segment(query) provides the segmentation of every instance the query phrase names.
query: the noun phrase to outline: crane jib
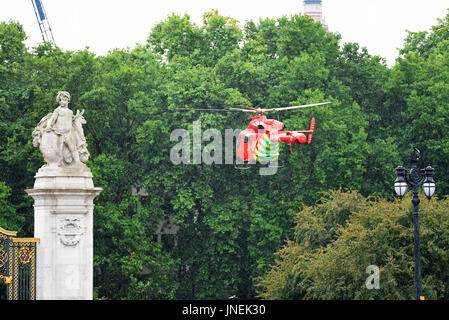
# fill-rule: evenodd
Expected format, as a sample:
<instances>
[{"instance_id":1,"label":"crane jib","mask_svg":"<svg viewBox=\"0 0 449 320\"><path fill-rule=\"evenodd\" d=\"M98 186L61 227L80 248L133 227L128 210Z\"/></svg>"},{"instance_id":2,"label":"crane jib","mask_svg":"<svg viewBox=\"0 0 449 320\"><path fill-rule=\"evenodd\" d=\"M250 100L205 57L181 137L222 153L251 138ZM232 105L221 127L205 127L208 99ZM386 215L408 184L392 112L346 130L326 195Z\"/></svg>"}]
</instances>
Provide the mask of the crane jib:
<instances>
[{"instance_id":1,"label":"crane jib","mask_svg":"<svg viewBox=\"0 0 449 320\"><path fill-rule=\"evenodd\" d=\"M35 2L38 13L41 20L45 20L46 17L45 16L42 5L40 0L34 0Z\"/></svg>"}]
</instances>

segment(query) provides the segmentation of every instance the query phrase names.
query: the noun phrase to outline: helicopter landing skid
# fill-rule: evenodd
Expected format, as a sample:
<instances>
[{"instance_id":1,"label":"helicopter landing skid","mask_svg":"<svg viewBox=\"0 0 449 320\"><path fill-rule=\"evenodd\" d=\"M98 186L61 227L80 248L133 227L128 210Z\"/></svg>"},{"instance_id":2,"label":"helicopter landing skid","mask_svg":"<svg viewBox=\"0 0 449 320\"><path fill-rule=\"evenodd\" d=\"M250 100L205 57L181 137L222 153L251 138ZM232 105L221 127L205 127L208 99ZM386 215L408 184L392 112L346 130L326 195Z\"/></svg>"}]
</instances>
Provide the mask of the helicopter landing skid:
<instances>
[{"instance_id":1,"label":"helicopter landing skid","mask_svg":"<svg viewBox=\"0 0 449 320\"><path fill-rule=\"evenodd\" d=\"M234 164L234 168L240 170L247 170L251 168L252 167L248 165L246 166L239 166L236 164Z\"/></svg>"},{"instance_id":2,"label":"helicopter landing skid","mask_svg":"<svg viewBox=\"0 0 449 320\"><path fill-rule=\"evenodd\" d=\"M247 170L251 169L251 165L247 164L242 166L240 166L234 163L234 168L240 170ZM270 165L266 166L266 168L274 169L281 168L285 167L285 163L283 162L279 165L271 165L271 163L270 161Z\"/></svg>"}]
</instances>

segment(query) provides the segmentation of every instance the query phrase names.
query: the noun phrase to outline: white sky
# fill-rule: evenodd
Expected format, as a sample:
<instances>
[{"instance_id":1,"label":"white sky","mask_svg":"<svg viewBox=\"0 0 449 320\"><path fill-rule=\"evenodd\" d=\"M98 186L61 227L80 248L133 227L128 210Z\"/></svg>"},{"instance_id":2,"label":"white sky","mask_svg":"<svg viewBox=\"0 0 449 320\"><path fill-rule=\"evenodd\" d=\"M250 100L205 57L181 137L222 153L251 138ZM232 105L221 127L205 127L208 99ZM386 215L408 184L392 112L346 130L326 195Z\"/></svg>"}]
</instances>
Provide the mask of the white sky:
<instances>
[{"instance_id":1,"label":"white sky","mask_svg":"<svg viewBox=\"0 0 449 320\"><path fill-rule=\"evenodd\" d=\"M75 51L89 47L89 50L99 55L103 55L115 48L133 48L137 43L144 44L152 27L159 22L163 21L172 13L182 14L187 13L196 24L201 25L202 14L211 9L218 9L220 14L233 17L241 22L242 27L246 21L253 20L257 22L260 18L274 18L303 12L303 0L278 0L274 1L260 0L197 0L193 1L171 0L154 1L148 0L41 0L52 28L56 44L63 49ZM443 18L448 14L449 0L323 0L323 13L331 32L339 32L342 36L342 42L355 42L367 47L370 53L386 58L389 66L393 65L406 34L406 30L419 31L429 30L432 26L437 24L437 18ZM42 40L31 0L0 0L0 21L16 20L22 24L28 37L26 45L31 48Z\"/></svg>"}]
</instances>

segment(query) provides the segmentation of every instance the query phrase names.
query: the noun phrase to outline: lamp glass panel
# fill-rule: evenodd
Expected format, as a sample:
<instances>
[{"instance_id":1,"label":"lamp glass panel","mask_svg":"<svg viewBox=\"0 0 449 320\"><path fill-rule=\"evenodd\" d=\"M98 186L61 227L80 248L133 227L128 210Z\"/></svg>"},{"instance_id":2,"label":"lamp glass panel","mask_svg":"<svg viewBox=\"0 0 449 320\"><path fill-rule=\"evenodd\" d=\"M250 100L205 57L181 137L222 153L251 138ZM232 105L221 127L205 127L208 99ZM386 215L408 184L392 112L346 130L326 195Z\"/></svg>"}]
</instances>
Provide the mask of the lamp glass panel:
<instances>
[{"instance_id":1,"label":"lamp glass panel","mask_svg":"<svg viewBox=\"0 0 449 320\"><path fill-rule=\"evenodd\" d=\"M428 197L432 197L434 195L435 191L435 183L433 182L425 182L423 185L423 190L426 196Z\"/></svg>"},{"instance_id":2,"label":"lamp glass panel","mask_svg":"<svg viewBox=\"0 0 449 320\"><path fill-rule=\"evenodd\" d=\"M397 195L401 197L404 196L407 191L407 183L405 182L395 182L395 191Z\"/></svg>"}]
</instances>

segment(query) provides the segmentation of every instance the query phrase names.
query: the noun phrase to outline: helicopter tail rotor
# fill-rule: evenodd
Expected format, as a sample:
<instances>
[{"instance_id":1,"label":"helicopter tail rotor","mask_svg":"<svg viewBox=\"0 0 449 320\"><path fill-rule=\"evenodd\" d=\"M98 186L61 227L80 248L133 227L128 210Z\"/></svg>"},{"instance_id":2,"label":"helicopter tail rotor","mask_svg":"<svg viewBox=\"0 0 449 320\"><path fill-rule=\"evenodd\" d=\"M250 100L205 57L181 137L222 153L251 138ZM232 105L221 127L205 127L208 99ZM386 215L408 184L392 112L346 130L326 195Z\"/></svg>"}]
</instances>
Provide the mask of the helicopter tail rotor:
<instances>
[{"instance_id":1,"label":"helicopter tail rotor","mask_svg":"<svg viewBox=\"0 0 449 320\"><path fill-rule=\"evenodd\" d=\"M312 118L311 123L310 129L310 133L308 139L308 144L311 144L314 130L315 128L315 118Z\"/></svg>"}]
</instances>

